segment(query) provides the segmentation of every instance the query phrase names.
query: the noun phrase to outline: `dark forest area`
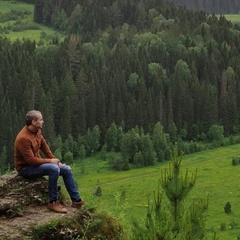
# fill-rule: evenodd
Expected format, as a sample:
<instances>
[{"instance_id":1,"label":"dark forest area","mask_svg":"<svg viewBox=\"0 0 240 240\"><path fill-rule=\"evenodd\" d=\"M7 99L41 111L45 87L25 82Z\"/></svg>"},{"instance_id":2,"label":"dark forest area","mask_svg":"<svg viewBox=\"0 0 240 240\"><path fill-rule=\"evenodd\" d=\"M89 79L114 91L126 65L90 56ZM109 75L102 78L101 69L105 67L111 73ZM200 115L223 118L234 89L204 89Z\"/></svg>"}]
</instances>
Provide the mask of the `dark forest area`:
<instances>
[{"instance_id":1,"label":"dark forest area","mask_svg":"<svg viewBox=\"0 0 240 240\"><path fill-rule=\"evenodd\" d=\"M55 150L59 150L63 155L70 152L77 156L81 153L75 149L85 149L87 155L100 150L107 143L106 136L110 136L109 129L120 130L122 135L126 134L125 146L130 145L127 138L134 131L134 142L136 133L144 137L135 150L144 152L146 145L151 149L154 129L160 122L159 134L164 136L164 153L159 153L158 160L166 158L169 145L177 141L199 142L213 139L209 131L214 126L223 131L226 137L240 134L240 96L240 61L239 57L240 47L239 27L226 20L224 16L217 17L213 14L188 10L176 6L172 3L156 0L137 1L135 0L71 1L36 0L35 4L34 21L53 27L66 34L66 40L61 44L54 38L51 45L39 46L30 40L12 42L4 37L0 37L0 94L1 98L0 117L0 129L1 155L7 165L12 162L13 152L13 140L23 124L24 114L31 109L37 109L43 112L45 125L44 130L47 139ZM113 147L105 147L110 151L124 149L124 143L118 140ZM132 155L130 162L137 161ZM94 144L94 139L100 141ZM129 154L125 159L129 160Z\"/></svg>"}]
</instances>

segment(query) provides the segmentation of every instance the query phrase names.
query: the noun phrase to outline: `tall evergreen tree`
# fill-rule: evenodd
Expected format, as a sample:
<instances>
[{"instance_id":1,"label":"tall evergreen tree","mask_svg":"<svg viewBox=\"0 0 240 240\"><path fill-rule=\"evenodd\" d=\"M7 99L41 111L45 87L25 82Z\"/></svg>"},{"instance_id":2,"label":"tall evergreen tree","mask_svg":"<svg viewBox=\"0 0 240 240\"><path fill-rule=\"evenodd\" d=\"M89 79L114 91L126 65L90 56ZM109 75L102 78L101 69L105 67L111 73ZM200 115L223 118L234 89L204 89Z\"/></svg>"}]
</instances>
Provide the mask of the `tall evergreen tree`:
<instances>
[{"instance_id":1,"label":"tall evergreen tree","mask_svg":"<svg viewBox=\"0 0 240 240\"><path fill-rule=\"evenodd\" d=\"M44 135L50 145L53 144L54 141L56 137L55 133L54 116L53 106L52 99L50 92L48 92L47 95L43 94L40 101L39 106L40 111L42 112L45 124L43 129Z\"/></svg>"},{"instance_id":2,"label":"tall evergreen tree","mask_svg":"<svg viewBox=\"0 0 240 240\"><path fill-rule=\"evenodd\" d=\"M166 160L166 156L167 146L168 145L166 133L164 132L163 127L160 122L157 122L154 127L153 131L151 135L152 143L153 141L153 146L157 156L157 160L160 162Z\"/></svg>"},{"instance_id":3,"label":"tall evergreen tree","mask_svg":"<svg viewBox=\"0 0 240 240\"><path fill-rule=\"evenodd\" d=\"M70 106L70 102L69 97L66 97L64 104L63 111L62 109L62 114L59 116L61 120L60 125L60 130L59 134L62 138L63 140L67 139L68 136L72 134L71 114Z\"/></svg>"}]
</instances>

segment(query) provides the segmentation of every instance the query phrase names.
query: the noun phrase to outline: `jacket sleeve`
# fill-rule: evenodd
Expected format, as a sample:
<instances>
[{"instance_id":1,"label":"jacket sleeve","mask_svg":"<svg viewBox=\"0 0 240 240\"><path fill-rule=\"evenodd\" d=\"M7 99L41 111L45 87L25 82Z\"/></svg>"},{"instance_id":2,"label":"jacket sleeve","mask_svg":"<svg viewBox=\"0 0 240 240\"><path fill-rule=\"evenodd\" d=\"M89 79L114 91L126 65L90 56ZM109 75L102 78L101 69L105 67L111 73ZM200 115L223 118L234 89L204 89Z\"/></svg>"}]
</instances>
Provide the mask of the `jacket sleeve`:
<instances>
[{"instance_id":1,"label":"jacket sleeve","mask_svg":"<svg viewBox=\"0 0 240 240\"><path fill-rule=\"evenodd\" d=\"M30 140L25 138L20 138L22 139L19 139L17 148L26 162L27 164L32 165L39 165L45 163L50 163L52 156L51 158L50 154L48 158L43 158L36 156L34 156L34 154L32 150L32 144Z\"/></svg>"}]
</instances>

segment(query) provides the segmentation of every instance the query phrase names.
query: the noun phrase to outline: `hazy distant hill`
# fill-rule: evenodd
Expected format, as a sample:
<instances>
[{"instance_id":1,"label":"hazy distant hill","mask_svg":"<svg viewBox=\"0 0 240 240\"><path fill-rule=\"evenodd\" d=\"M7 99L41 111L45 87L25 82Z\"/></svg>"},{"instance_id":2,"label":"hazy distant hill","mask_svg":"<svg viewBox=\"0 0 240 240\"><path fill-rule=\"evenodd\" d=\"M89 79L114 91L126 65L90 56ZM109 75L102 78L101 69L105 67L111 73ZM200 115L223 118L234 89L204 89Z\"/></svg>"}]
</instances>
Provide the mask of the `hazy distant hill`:
<instances>
[{"instance_id":1,"label":"hazy distant hill","mask_svg":"<svg viewBox=\"0 0 240 240\"><path fill-rule=\"evenodd\" d=\"M193 9L202 10L208 13L218 13L223 14L235 13L235 14L240 12L240 1L238 0L168 0L180 6L185 6L186 8Z\"/></svg>"}]
</instances>

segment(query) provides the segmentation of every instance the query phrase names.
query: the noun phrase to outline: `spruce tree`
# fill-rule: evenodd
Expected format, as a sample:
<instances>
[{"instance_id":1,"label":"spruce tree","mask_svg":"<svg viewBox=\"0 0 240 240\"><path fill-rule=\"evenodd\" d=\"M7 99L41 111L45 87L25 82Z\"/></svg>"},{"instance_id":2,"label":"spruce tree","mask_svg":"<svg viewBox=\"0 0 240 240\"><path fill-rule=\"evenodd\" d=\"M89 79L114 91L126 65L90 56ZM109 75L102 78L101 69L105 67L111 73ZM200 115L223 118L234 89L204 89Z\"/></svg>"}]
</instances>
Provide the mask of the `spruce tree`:
<instances>
[{"instance_id":1,"label":"spruce tree","mask_svg":"<svg viewBox=\"0 0 240 240\"><path fill-rule=\"evenodd\" d=\"M217 239L215 234L212 235L208 234L205 225L206 221L205 212L208 206L208 199L205 200L201 199L194 199L187 208L186 201L185 201L195 184L197 175L196 172L190 175L187 169L183 175L180 170L183 154L178 154L178 148L176 144L171 154L171 161L169 164L169 168L165 168L161 174L161 176L158 180L158 187L156 192L154 192L154 197L152 202L149 198L145 224L143 227L138 221L134 221L132 227L132 234L131 239L156 240L154 239L169 240L178 239L191 240L196 239L200 240L213 239Z\"/></svg>"}]
</instances>

